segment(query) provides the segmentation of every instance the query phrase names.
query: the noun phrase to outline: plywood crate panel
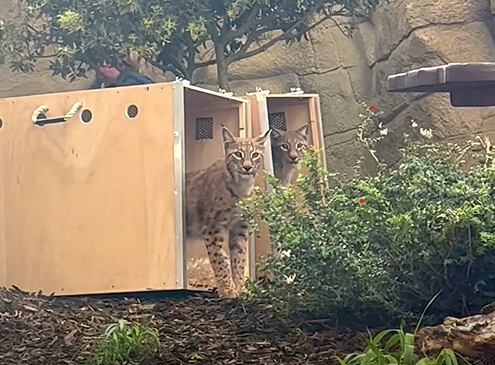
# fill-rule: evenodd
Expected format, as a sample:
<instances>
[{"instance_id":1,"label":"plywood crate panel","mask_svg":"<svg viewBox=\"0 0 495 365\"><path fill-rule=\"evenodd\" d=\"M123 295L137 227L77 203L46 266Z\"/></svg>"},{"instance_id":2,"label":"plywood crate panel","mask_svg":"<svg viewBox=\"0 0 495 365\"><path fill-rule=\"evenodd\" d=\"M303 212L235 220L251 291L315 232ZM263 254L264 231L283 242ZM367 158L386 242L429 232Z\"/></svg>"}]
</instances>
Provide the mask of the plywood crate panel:
<instances>
[{"instance_id":1,"label":"plywood crate panel","mask_svg":"<svg viewBox=\"0 0 495 365\"><path fill-rule=\"evenodd\" d=\"M30 96L0 100L0 117L2 124L0 131L0 225L0 285L16 285L25 290L61 294L103 293L151 289L174 289L181 285L181 266L175 239L176 217L174 213L176 183L174 153L173 85L155 85ZM37 126L31 121L34 110L43 104L50 109L44 113L48 119L65 115L75 103L82 103L82 108L66 122ZM82 115L92 118L87 124L81 120ZM129 108L133 119L127 115Z\"/></svg>"}]
</instances>

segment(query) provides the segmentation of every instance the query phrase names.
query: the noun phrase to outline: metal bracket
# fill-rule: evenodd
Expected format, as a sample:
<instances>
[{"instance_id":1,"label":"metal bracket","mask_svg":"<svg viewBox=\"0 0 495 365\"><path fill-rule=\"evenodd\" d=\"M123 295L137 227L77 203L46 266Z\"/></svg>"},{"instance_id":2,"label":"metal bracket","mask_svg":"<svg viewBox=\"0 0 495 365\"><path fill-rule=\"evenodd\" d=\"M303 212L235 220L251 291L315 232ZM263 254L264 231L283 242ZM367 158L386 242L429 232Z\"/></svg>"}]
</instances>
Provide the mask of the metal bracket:
<instances>
[{"instance_id":1,"label":"metal bracket","mask_svg":"<svg viewBox=\"0 0 495 365\"><path fill-rule=\"evenodd\" d=\"M286 94L298 95L300 95L304 94L304 92L301 88L297 87L292 87L294 88L290 88L290 92Z\"/></svg>"},{"instance_id":2,"label":"metal bracket","mask_svg":"<svg viewBox=\"0 0 495 365\"><path fill-rule=\"evenodd\" d=\"M246 92L246 95L249 96L257 95L261 94L262 95L266 95L270 94L270 90L264 90L260 87L256 87L255 92Z\"/></svg>"},{"instance_id":3,"label":"metal bracket","mask_svg":"<svg viewBox=\"0 0 495 365\"><path fill-rule=\"evenodd\" d=\"M233 92L227 92L225 89L219 88L219 93L227 96L233 96Z\"/></svg>"},{"instance_id":4,"label":"metal bracket","mask_svg":"<svg viewBox=\"0 0 495 365\"><path fill-rule=\"evenodd\" d=\"M183 85L183 86L187 86L191 84L190 80L185 79L179 76L176 76L176 81L180 81Z\"/></svg>"}]
</instances>

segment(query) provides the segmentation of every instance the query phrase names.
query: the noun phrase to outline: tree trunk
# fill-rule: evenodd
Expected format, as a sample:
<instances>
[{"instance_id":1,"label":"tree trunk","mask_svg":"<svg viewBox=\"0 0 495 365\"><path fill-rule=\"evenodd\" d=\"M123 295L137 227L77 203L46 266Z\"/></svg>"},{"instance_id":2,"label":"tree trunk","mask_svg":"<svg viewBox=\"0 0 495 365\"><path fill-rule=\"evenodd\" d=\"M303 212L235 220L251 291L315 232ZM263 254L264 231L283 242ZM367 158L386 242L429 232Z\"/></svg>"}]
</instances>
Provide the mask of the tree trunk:
<instances>
[{"instance_id":1,"label":"tree trunk","mask_svg":"<svg viewBox=\"0 0 495 365\"><path fill-rule=\"evenodd\" d=\"M215 45L215 54L217 63L217 69L218 87L230 92L228 65L227 60L224 53L224 48L222 44L218 44L220 45Z\"/></svg>"}]
</instances>

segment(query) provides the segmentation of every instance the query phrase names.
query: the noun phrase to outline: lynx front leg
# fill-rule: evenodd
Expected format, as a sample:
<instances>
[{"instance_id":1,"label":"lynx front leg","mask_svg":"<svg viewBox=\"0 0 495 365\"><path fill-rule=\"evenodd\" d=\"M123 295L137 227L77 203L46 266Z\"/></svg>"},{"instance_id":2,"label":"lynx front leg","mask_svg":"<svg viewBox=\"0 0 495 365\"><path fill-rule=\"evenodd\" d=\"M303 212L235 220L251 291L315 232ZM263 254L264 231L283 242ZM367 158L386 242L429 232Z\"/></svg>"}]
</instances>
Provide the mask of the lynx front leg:
<instances>
[{"instance_id":1,"label":"lynx front leg","mask_svg":"<svg viewBox=\"0 0 495 365\"><path fill-rule=\"evenodd\" d=\"M249 227L247 223L239 220L230 231L229 247L230 251L230 261L232 269L232 276L236 291L239 292L244 289L244 284L247 261L247 252L249 233Z\"/></svg>"},{"instance_id":2,"label":"lynx front leg","mask_svg":"<svg viewBox=\"0 0 495 365\"><path fill-rule=\"evenodd\" d=\"M221 297L234 297L235 295L234 287L232 279L231 265L229 259L228 249L229 233L227 229L218 229L205 233L204 237L207 251L209 256L210 263L214 272L218 287L218 292Z\"/></svg>"}]
</instances>

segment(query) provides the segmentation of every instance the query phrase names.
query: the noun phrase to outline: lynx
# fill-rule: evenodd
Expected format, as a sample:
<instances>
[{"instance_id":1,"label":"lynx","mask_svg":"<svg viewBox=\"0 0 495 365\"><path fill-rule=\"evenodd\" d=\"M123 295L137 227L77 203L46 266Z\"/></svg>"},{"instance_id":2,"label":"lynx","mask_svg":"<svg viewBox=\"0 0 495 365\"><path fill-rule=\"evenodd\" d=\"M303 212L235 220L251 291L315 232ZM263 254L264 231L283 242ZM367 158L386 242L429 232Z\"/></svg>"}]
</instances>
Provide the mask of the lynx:
<instances>
[{"instance_id":1,"label":"lynx","mask_svg":"<svg viewBox=\"0 0 495 365\"><path fill-rule=\"evenodd\" d=\"M272 129L271 137L272 151L274 166L274 176L281 181L282 185L287 186L292 183L293 183L298 174L301 160L304 152L308 145L309 124L306 124L295 131L283 131L276 129Z\"/></svg>"},{"instance_id":2,"label":"lynx","mask_svg":"<svg viewBox=\"0 0 495 365\"><path fill-rule=\"evenodd\" d=\"M219 296L234 297L242 289L247 259L247 247L249 232L249 224L236 215L236 205L242 199L250 196L254 189L254 180L260 168L262 161L266 142L270 134L270 129L256 138L236 138L226 127L222 127L222 133L224 152L224 157L203 170L187 173L185 177L186 193L186 234L188 238L198 238L203 239L208 253L210 263L215 275Z\"/></svg>"}]
</instances>

